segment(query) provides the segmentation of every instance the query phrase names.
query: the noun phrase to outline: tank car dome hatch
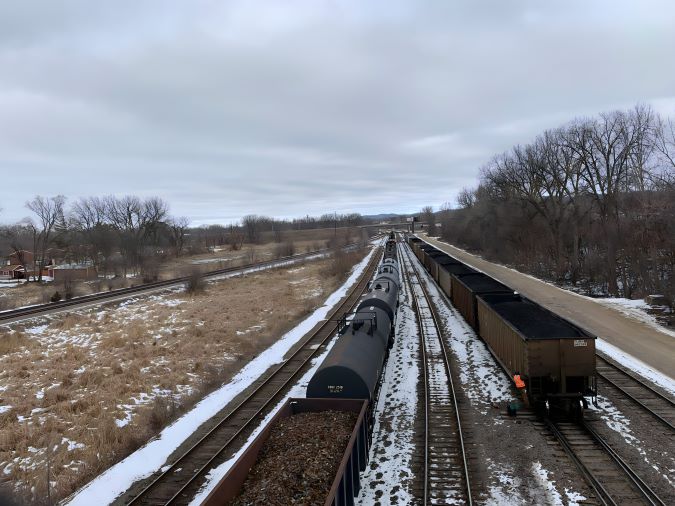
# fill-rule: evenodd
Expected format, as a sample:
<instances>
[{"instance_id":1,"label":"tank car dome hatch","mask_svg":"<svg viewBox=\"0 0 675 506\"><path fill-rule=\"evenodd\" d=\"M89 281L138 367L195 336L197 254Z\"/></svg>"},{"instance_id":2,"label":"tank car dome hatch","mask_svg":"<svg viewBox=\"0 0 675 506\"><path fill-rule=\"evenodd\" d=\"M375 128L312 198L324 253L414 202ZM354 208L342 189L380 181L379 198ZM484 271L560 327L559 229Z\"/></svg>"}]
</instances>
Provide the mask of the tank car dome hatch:
<instances>
[{"instance_id":1,"label":"tank car dome hatch","mask_svg":"<svg viewBox=\"0 0 675 506\"><path fill-rule=\"evenodd\" d=\"M364 300L360 302L357 308L357 312L370 306L374 307L386 312L390 321L394 321L394 316L398 301L398 286L389 279L379 278L373 281L371 292L370 290ZM375 288L379 286L381 288Z\"/></svg>"}]
</instances>

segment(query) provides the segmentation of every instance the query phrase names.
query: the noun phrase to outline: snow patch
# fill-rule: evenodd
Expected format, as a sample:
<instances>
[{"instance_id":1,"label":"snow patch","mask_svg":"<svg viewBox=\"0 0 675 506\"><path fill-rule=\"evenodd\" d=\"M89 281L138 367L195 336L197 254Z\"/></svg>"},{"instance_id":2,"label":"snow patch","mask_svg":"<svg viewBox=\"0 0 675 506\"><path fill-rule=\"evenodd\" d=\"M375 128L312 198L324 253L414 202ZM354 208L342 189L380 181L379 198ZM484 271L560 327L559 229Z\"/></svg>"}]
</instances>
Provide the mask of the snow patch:
<instances>
[{"instance_id":1,"label":"snow patch","mask_svg":"<svg viewBox=\"0 0 675 506\"><path fill-rule=\"evenodd\" d=\"M600 338L596 338L596 349L609 357L618 363L646 378L662 388L675 397L675 380L672 378L652 368L643 362L606 341Z\"/></svg>"},{"instance_id":2,"label":"snow patch","mask_svg":"<svg viewBox=\"0 0 675 506\"><path fill-rule=\"evenodd\" d=\"M663 333L667 334L672 337L675 337L675 331L671 330L660 324L654 316L645 312L652 307L641 299L636 300L621 298L589 298L587 299L594 302L621 312L624 316L648 325Z\"/></svg>"}]
</instances>

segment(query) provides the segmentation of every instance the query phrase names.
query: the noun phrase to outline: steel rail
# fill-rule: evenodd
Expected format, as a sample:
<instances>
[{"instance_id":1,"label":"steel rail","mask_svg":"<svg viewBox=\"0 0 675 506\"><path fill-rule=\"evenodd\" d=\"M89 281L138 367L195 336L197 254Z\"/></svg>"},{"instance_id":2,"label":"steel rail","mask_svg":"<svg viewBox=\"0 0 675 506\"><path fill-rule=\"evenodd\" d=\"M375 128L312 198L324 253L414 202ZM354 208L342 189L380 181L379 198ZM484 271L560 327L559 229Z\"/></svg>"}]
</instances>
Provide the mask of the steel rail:
<instances>
[{"instance_id":1,"label":"steel rail","mask_svg":"<svg viewBox=\"0 0 675 506\"><path fill-rule=\"evenodd\" d=\"M466 502L469 506L473 505L471 487L467 461L467 454L464 442L460 413L453 378L453 372L451 367L447 349L447 345L443 339L439 319L430 295L421 278L419 271L410 255L409 247L404 244L405 255L425 299L436 333L442 354L444 366L452 399L457 427L457 434L459 442L464 476ZM428 371L427 366L428 362L426 348L423 343L423 360L425 371L425 391L427 398L425 408L425 463L424 504L429 504L428 491L428 423L429 419L428 412L428 386L427 381ZM417 294L413 291L409 273L406 268L404 272L408 282L420 325L420 330L424 340L428 337L425 333L421 318L422 311Z\"/></svg>"},{"instance_id":2,"label":"steel rail","mask_svg":"<svg viewBox=\"0 0 675 506\"><path fill-rule=\"evenodd\" d=\"M167 280L157 281L119 289L82 296L63 301L54 302L7 310L0 312L0 321L11 320L18 318L36 316L56 310L76 306L84 306L109 299L115 299L119 297L130 296L142 292L165 288L189 282L191 276L183 276ZM221 275L246 271L252 269L280 266L288 262L300 260L309 257L328 253L331 249L321 249L316 251L288 256L256 263L247 264L209 271L200 275L204 278L209 278ZM346 250L355 245L344 246Z\"/></svg>"},{"instance_id":3,"label":"steel rail","mask_svg":"<svg viewBox=\"0 0 675 506\"><path fill-rule=\"evenodd\" d=\"M614 370L638 384L642 388L646 389L658 399L666 403L671 409L675 408L675 403L669 398L626 370L609 361L600 355L596 353L596 359L603 362L603 365L609 366ZM616 382L598 370L596 365L596 374L612 385L615 388L620 391L632 401L640 406L666 426L675 431L675 426L656 412L627 390Z\"/></svg>"},{"instance_id":4,"label":"steel rail","mask_svg":"<svg viewBox=\"0 0 675 506\"><path fill-rule=\"evenodd\" d=\"M618 506L609 493L591 471L579 458L569 442L551 419L545 418L544 420L549 429L560 443L566 453L570 458L594 491L598 500L600 500L604 506Z\"/></svg>"},{"instance_id":5,"label":"steel rail","mask_svg":"<svg viewBox=\"0 0 675 506\"><path fill-rule=\"evenodd\" d=\"M582 426L602 447L612 458L640 491L646 500L654 506L666 506L664 502L620 456L597 432L583 420Z\"/></svg>"},{"instance_id":6,"label":"steel rail","mask_svg":"<svg viewBox=\"0 0 675 506\"><path fill-rule=\"evenodd\" d=\"M313 338L330 326L335 323L333 317L344 310L348 306L347 311L351 311L357 304L381 257L379 248L374 254L361 278L338 307L331 311L331 313L311 335L261 383L211 429L138 493L127 504L141 504L148 494L154 490L186 460L245 408L247 404L253 403L256 397L261 390L272 383L277 377L300 353L308 350ZM289 377L270 395L263 402L262 406L252 415L246 417L245 421L211 456L205 464L195 471L172 497L162 504L172 504L209 469L210 465L238 438L278 396L315 356L328 341L333 338L336 332L330 331L295 369L291 371Z\"/></svg>"}]
</instances>

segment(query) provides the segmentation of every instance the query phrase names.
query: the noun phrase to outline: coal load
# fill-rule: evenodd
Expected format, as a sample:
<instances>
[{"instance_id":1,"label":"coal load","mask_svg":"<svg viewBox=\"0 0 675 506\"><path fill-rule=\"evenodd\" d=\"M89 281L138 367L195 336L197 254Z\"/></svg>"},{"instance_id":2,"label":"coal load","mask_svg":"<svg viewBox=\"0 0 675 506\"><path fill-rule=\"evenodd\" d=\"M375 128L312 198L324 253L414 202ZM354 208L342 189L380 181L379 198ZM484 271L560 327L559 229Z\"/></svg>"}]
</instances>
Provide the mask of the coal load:
<instances>
[{"instance_id":1,"label":"coal load","mask_svg":"<svg viewBox=\"0 0 675 506\"><path fill-rule=\"evenodd\" d=\"M272 505L288 505L307 506L324 504L336 475L358 417L358 413L342 411L323 411L302 413L278 420L273 426L269 437L264 444L255 465L251 469L239 496L229 503L233 506Z\"/></svg>"}]
</instances>

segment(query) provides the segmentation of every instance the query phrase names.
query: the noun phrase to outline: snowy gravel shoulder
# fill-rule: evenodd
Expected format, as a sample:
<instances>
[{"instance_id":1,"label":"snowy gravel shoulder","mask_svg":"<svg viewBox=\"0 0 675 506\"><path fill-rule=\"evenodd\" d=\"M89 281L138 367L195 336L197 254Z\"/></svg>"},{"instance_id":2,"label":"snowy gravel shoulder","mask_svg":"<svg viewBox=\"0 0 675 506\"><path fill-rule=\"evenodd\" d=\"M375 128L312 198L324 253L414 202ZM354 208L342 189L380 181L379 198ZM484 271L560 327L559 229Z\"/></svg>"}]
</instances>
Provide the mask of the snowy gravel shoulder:
<instances>
[{"instance_id":1,"label":"snowy gravel shoulder","mask_svg":"<svg viewBox=\"0 0 675 506\"><path fill-rule=\"evenodd\" d=\"M415 418L417 407L417 392L419 376L419 335L414 312L410 305L408 287L403 283L399 297L400 305L396 316L395 339L384 373L383 380L375 413L375 420L368 466L362 478L363 486L354 504L362 506L370 506L374 504L409 504L414 501L410 488L413 475L412 465L415 449Z\"/></svg>"},{"instance_id":2,"label":"snowy gravel shoulder","mask_svg":"<svg viewBox=\"0 0 675 506\"><path fill-rule=\"evenodd\" d=\"M617 347L600 338L596 338L596 350L606 355L616 362L642 376L667 391L670 395L675 396L675 379L664 374L654 369L648 365Z\"/></svg>"},{"instance_id":3,"label":"snowy gravel shoulder","mask_svg":"<svg viewBox=\"0 0 675 506\"><path fill-rule=\"evenodd\" d=\"M590 301L608 307L621 313L625 316L631 319L636 320L649 326L663 333L675 338L675 331L667 328L663 325L659 323L656 317L646 312L652 307L641 299L611 298L598 298L584 297Z\"/></svg>"},{"instance_id":4,"label":"snowy gravel shoulder","mask_svg":"<svg viewBox=\"0 0 675 506\"><path fill-rule=\"evenodd\" d=\"M149 476L161 467L172 453L203 423L216 414L268 369L276 364L280 364L290 349L321 320L325 318L331 309L348 291L363 272L375 251L373 248L364 259L355 266L345 283L328 297L323 306L314 311L311 315L250 362L227 384L207 396L189 412L164 429L157 437L144 446L104 472L69 498L64 503L72 506L111 503L135 482Z\"/></svg>"},{"instance_id":5,"label":"snowy gravel shoulder","mask_svg":"<svg viewBox=\"0 0 675 506\"><path fill-rule=\"evenodd\" d=\"M460 366L459 376L463 389L471 401L483 414L487 414L493 403L507 402L515 399L512 390L512 384L498 365L485 344L439 289L435 282L414 256L412 261L417 263L418 269L429 293L441 316L443 324L451 337L449 344Z\"/></svg>"}]
</instances>

